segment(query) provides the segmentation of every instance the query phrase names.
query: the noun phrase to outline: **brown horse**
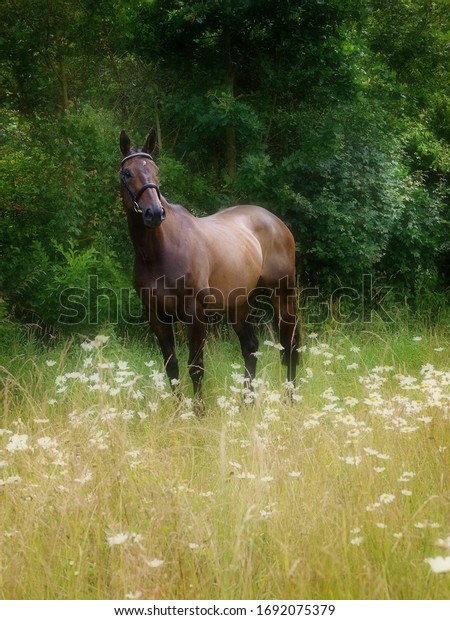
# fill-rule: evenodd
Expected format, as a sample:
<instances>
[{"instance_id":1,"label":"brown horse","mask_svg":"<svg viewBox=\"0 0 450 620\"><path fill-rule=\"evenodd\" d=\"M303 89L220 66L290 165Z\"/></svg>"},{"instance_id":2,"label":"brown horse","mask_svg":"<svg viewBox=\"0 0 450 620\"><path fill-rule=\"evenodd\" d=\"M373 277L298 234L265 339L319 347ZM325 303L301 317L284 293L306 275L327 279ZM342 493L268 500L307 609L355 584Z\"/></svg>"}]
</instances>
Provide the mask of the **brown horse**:
<instances>
[{"instance_id":1,"label":"brown horse","mask_svg":"<svg viewBox=\"0 0 450 620\"><path fill-rule=\"evenodd\" d=\"M123 157L120 168L121 191L127 215L130 235L135 248L134 287L149 312L149 320L160 346L167 374L173 386L177 382L179 374L172 323L178 319L187 324L189 351L188 365L195 395L201 395L201 383L204 372L203 349L208 318L219 313L225 314L239 338L245 364L246 378L250 387L256 371L258 340L249 316L258 292L264 289L270 298L278 323L283 362L287 367L287 380L295 382L299 343L295 303L295 249L293 236L281 220L270 212L258 206L235 206L206 217L197 218L183 207L169 203L161 194L158 182L158 169L151 156L155 146L155 133L150 133L142 149L132 148L127 133L121 131L120 146Z\"/></svg>"}]
</instances>

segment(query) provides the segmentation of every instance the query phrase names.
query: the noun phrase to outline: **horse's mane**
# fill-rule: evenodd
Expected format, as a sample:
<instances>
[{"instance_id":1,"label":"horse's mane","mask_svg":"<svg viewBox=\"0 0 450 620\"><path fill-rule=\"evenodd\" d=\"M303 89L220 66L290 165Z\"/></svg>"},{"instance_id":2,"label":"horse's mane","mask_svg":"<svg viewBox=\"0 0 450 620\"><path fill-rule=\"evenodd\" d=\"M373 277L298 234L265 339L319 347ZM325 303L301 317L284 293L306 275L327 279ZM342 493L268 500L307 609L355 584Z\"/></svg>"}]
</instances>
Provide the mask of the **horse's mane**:
<instances>
[{"instance_id":1,"label":"horse's mane","mask_svg":"<svg viewBox=\"0 0 450 620\"><path fill-rule=\"evenodd\" d=\"M182 212L184 211L187 212L195 217L197 217L197 215L193 212L192 208L186 207L180 204L171 202L163 195L164 200L166 201L169 207L175 211Z\"/></svg>"}]
</instances>

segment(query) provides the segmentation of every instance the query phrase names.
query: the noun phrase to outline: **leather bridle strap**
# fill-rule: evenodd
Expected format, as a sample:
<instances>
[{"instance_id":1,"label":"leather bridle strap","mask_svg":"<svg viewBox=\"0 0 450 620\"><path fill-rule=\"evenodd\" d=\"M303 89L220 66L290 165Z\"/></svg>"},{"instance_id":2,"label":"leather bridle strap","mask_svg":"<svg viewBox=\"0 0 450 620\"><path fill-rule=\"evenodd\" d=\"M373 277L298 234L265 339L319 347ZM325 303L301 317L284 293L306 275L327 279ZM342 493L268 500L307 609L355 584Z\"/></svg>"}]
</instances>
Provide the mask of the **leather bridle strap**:
<instances>
[{"instance_id":1,"label":"leather bridle strap","mask_svg":"<svg viewBox=\"0 0 450 620\"><path fill-rule=\"evenodd\" d=\"M153 161L153 159L151 155L147 153L141 152L136 152L138 153L133 153L123 158L121 162L121 168L125 162L132 158L137 157L142 157L147 158Z\"/></svg>"},{"instance_id":2,"label":"leather bridle strap","mask_svg":"<svg viewBox=\"0 0 450 620\"><path fill-rule=\"evenodd\" d=\"M158 195L159 200L161 200L161 195L160 191L159 186L153 183L147 183L143 185L135 195L133 193L128 186L125 176L122 170L124 163L130 159L136 157L144 157L149 159L153 161L153 158L148 153L138 152L129 155L122 159L120 166L121 170L121 183L126 190L136 213L142 213L142 209L139 204L139 200L144 192L148 189L151 188L156 190Z\"/></svg>"}]
</instances>

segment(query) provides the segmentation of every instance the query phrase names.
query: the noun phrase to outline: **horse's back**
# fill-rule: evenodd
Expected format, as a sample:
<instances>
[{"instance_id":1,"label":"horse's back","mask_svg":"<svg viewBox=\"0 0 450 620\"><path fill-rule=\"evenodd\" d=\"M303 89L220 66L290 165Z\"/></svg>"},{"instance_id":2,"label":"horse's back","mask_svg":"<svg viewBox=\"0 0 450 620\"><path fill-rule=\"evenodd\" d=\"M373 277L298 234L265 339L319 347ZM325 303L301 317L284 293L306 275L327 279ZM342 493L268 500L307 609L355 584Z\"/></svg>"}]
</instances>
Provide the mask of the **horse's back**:
<instances>
[{"instance_id":1,"label":"horse's back","mask_svg":"<svg viewBox=\"0 0 450 620\"><path fill-rule=\"evenodd\" d=\"M253 233L263 242L270 241L277 234L286 239L293 240L292 234L279 217L262 207L254 205L239 205L224 209L210 216L209 216L200 219L216 228L226 226L231 233L243 230Z\"/></svg>"},{"instance_id":2,"label":"horse's back","mask_svg":"<svg viewBox=\"0 0 450 620\"><path fill-rule=\"evenodd\" d=\"M215 221L224 220L237 221L241 220L256 226L267 225L273 224L278 225L285 226L281 219L271 212L264 208L256 205L236 205L221 210L212 215L206 217L201 219Z\"/></svg>"}]
</instances>

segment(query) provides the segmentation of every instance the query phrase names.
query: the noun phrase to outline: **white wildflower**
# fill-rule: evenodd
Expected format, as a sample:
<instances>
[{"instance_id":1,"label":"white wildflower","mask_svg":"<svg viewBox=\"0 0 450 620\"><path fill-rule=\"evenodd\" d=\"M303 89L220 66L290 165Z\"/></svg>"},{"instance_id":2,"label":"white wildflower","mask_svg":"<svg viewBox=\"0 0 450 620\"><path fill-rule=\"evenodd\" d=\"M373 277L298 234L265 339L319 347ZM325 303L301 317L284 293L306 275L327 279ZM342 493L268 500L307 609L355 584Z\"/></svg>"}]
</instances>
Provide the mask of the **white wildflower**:
<instances>
[{"instance_id":1,"label":"white wildflower","mask_svg":"<svg viewBox=\"0 0 450 620\"><path fill-rule=\"evenodd\" d=\"M55 439L54 439L50 437L46 436L38 439L37 442L38 446L42 448L43 449L48 449L55 448L57 447L57 443Z\"/></svg>"},{"instance_id":2,"label":"white wildflower","mask_svg":"<svg viewBox=\"0 0 450 620\"><path fill-rule=\"evenodd\" d=\"M242 465L237 462L233 461L229 461L229 465L237 469L242 469Z\"/></svg>"},{"instance_id":3,"label":"white wildflower","mask_svg":"<svg viewBox=\"0 0 450 620\"><path fill-rule=\"evenodd\" d=\"M256 478L255 474L248 472L243 471L245 472L241 472L235 476L237 477L235 478L242 479L254 479Z\"/></svg>"},{"instance_id":4,"label":"white wildflower","mask_svg":"<svg viewBox=\"0 0 450 620\"><path fill-rule=\"evenodd\" d=\"M92 472L88 471L86 471L81 477L74 479L75 481L82 485L83 485L92 480L93 476Z\"/></svg>"},{"instance_id":5,"label":"white wildflower","mask_svg":"<svg viewBox=\"0 0 450 620\"><path fill-rule=\"evenodd\" d=\"M155 558L152 560L145 560L145 564L151 568L158 568L164 564L164 560L163 560Z\"/></svg>"},{"instance_id":6,"label":"white wildflower","mask_svg":"<svg viewBox=\"0 0 450 620\"><path fill-rule=\"evenodd\" d=\"M6 446L6 450L9 452L24 451L29 448L28 443L28 435L25 434L21 435L17 434L11 436L7 445Z\"/></svg>"},{"instance_id":7,"label":"white wildflower","mask_svg":"<svg viewBox=\"0 0 450 620\"><path fill-rule=\"evenodd\" d=\"M354 465L356 466L360 464L362 459L360 456L350 456L343 458L341 456L341 460L344 460L346 464L350 465Z\"/></svg>"},{"instance_id":8,"label":"white wildflower","mask_svg":"<svg viewBox=\"0 0 450 620\"><path fill-rule=\"evenodd\" d=\"M436 541L436 545L442 548L444 548L448 551L450 551L450 536L448 536L448 537L444 539L440 538Z\"/></svg>"},{"instance_id":9,"label":"white wildflower","mask_svg":"<svg viewBox=\"0 0 450 620\"><path fill-rule=\"evenodd\" d=\"M384 493L380 495L379 502L384 504L388 504L393 502L395 498L395 495L391 494Z\"/></svg>"},{"instance_id":10,"label":"white wildflower","mask_svg":"<svg viewBox=\"0 0 450 620\"><path fill-rule=\"evenodd\" d=\"M374 502L376 503L368 504L366 507L366 511L371 512L372 512L378 509L382 505L378 502Z\"/></svg>"},{"instance_id":11,"label":"white wildflower","mask_svg":"<svg viewBox=\"0 0 450 620\"><path fill-rule=\"evenodd\" d=\"M103 335L99 334L94 338L93 345L95 348L99 348L102 345L107 343L110 337L108 336Z\"/></svg>"},{"instance_id":12,"label":"white wildflower","mask_svg":"<svg viewBox=\"0 0 450 620\"><path fill-rule=\"evenodd\" d=\"M439 556L435 558L426 558L425 561L430 565L433 572L436 573L441 573L450 572L450 556L445 557Z\"/></svg>"},{"instance_id":13,"label":"white wildflower","mask_svg":"<svg viewBox=\"0 0 450 620\"><path fill-rule=\"evenodd\" d=\"M125 543L129 540L130 536L128 532L124 532L113 535L107 537L107 542L110 547L121 545Z\"/></svg>"},{"instance_id":14,"label":"white wildflower","mask_svg":"<svg viewBox=\"0 0 450 620\"><path fill-rule=\"evenodd\" d=\"M180 415L180 419L185 420L191 419L196 417L194 412L192 411L188 411L186 412L185 412Z\"/></svg>"},{"instance_id":15,"label":"white wildflower","mask_svg":"<svg viewBox=\"0 0 450 620\"><path fill-rule=\"evenodd\" d=\"M94 343L91 341L86 341L80 344L81 348L85 351L89 351L88 352L92 351L94 347Z\"/></svg>"},{"instance_id":16,"label":"white wildflower","mask_svg":"<svg viewBox=\"0 0 450 620\"><path fill-rule=\"evenodd\" d=\"M3 486L9 485L18 484L22 481L21 477L17 475L13 475L5 479L0 479L0 487Z\"/></svg>"}]
</instances>

